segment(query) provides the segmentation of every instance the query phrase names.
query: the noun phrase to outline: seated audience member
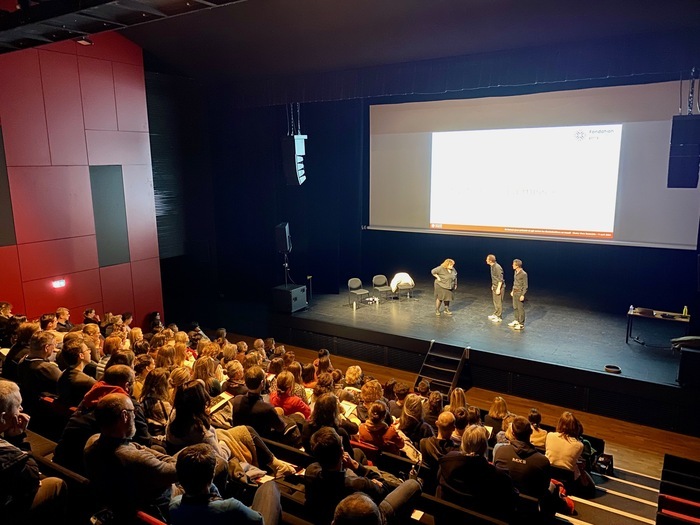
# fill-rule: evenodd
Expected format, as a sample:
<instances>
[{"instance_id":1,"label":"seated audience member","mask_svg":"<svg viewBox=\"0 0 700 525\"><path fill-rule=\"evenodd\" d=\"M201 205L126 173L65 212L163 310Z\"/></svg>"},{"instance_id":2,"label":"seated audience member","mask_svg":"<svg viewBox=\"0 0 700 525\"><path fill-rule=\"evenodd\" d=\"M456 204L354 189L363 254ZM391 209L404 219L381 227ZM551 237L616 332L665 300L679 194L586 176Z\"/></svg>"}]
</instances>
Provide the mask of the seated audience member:
<instances>
[{"instance_id":1,"label":"seated audience member","mask_svg":"<svg viewBox=\"0 0 700 525\"><path fill-rule=\"evenodd\" d=\"M11 340L12 334L10 327L13 317L12 310L13 304L6 302L0 302L0 348L8 348L13 344Z\"/></svg>"},{"instance_id":2,"label":"seated audience member","mask_svg":"<svg viewBox=\"0 0 700 525\"><path fill-rule=\"evenodd\" d=\"M394 391L394 387L397 383L396 378L391 378L386 381L383 385L384 394L383 395L386 401L389 406L390 401L395 399Z\"/></svg>"},{"instance_id":3,"label":"seated audience member","mask_svg":"<svg viewBox=\"0 0 700 525\"><path fill-rule=\"evenodd\" d=\"M110 393L119 393L125 395L131 395L134 378L134 370L125 365L116 365L106 370L102 381L96 382L91 389L84 397L78 408L68 421L57 444L54 454L53 461L80 474L84 474L83 450L88 438L99 431L95 416L94 409L101 398ZM149 433L147 422L141 404L132 400L135 411L136 434L132 437L134 441L144 446L151 446L157 443Z\"/></svg>"},{"instance_id":4,"label":"seated audience member","mask_svg":"<svg viewBox=\"0 0 700 525\"><path fill-rule=\"evenodd\" d=\"M502 429L496 436L496 442L493 447L493 452L502 445L510 443L510 441L514 439L511 429L511 425L513 420L517 417L515 414L510 413L505 417L503 418L502 425Z\"/></svg>"},{"instance_id":5,"label":"seated audience member","mask_svg":"<svg viewBox=\"0 0 700 525\"><path fill-rule=\"evenodd\" d=\"M155 367L155 361L152 356L146 354L139 354L135 356L134 363L135 381L133 387L133 396L138 399L140 399L142 390L144 384L145 378L151 370L152 371Z\"/></svg>"},{"instance_id":6,"label":"seated audience member","mask_svg":"<svg viewBox=\"0 0 700 525\"><path fill-rule=\"evenodd\" d=\"M427 403L430 390L430 382L426 379L421 379L415 389L415 393L421 397L422 403Z\"/></svg>"},{"instance_id":7,"label":"seated audience member","mask_svg":"<svg viewBox=\"0 0 700 525\"><path fill-rule=\"evenodd\" d=\"M24 524L31 525L37 523L63 522L65 506L66 486L65 482L59 478L42 476L37 464L31 455L30 445L26 438L26 430L30 417L22 411L22 398L17 384L11 381L0 380L0 510L1 522L9 524Z\"/></svg>"},{"instance_id":8,"label":"seated audience member","mask_svg":"<svg viewBox=\"0 0 700 525\"><path fill-rule=\"evenodd\" d=\"M220 524L228 523L243 524L275 525L280 522L282 512L279 489L273 480L258 486L250 508L234 498L224 499L214 482L214 478L217 461L216 453L210 445L202 443L186 447L177 456L176 467L179 483L173 487L169 507L169 523L173 525L190 525L195 523Z\"/></svg>"},{"instance_id":9,"label":"seated audience member","mask_svg":"<svg viewBox=\"0 0 700 525\"><path fill-rule=\"evenodd\" d=\"M84 317L83 320L83 324L94 324L99 325L101 321L99 316L93 308L86 308L83 313Z\"/></svg>"},{"instance_id":10,"label":"seated audience member","mask_svg":"<svg viewBox=\"0 0 700 525\"><path fill-rule=\"evenodd\" d=\"M277 389L270 394L270 401L272 405L281 409L286 417L294 414L298 414L302 416L303 420L307 420L311 414L311 410L307 404L300 398L294 394L294 377L291 372L283 371L277 377Z\"/></svg>"},{"instance_id":11,"label":"seated audience member","mask_svg":"<svg viewBox=\"0 0 700 525\"><path fill-rule=\"evenodd\" d=\"M318 359L317 366L315 366L316 370L316 377L323 373L331 373L333 369L331 364L330 357L326 355Z\"/></svg>"},{"instance_id":12,"label":"seated audience member","mask_svg":"<svg viewBox=\"0 0 700 525\"><path fill-rule=\"evenodd\" d=\"M105 370L106 369L117 364L121 364L126 365L133 368L133 364L135 359L135 354L131 350L125 349L121 349L112 353L110 357L105 366Z\"/></svg>"},{"instance_id":13,"label":"seated audience member","mask_svg":"<svg viewBox=\"0 0 700 525\"><path fill-rule=\"evenodd\" d=\"M239 395L246 394L248 390L245 385L244 376L244 370L243 366L239 361L233 360L228 363L225 370L228 379L222 384L222 390L234 396Z\"/></svg>"},{"instance_id":14,"label":"seated audience member","mask_svg":"<svg viewBox=\"0 0 700 525\"><path fill-rule=\"evenodd\" d=\"M34 333L30 339L29 352L19 363L17 367L18 381L27 413L34 416L39 406L39 398L43 392L57 394L58 379L61 375L61 371L56 364L50 361L56 347L56 338L54 332L42 330Z\"/></svg>"},{"instance_id":15,"label":"seated audience member","mask_svg":"<svg viewBox=\"0 0 700 525\"><path fill-rule=\"evenodd\" d=\"M461 446L462 438L465 429L472 424L482 426L481 424L480 415L479 418L478 423L468 423L469 411L460 406L453 412L452 412L455 417L455 427L451 438L458 448ZM470 407L470 409L474 408L478 412L477 407Z\"/></svg>"},{"instance_id":16,"label":"seated audience member","mask_svg":"<svg viewBox=\"0 0 700 525\"><path fill-rule=\"evenodd\" d=\"M131 398L123 393L110 393L101 398L94 410L95 419L100 433L88 438L84 452L86 473L101 504L105 505L111 509L118 523L131 523L137 510L143 509L157 516L167 515L168 491L173 483L177 481L176 460L172 457L141 445L131 440L136 433L135 416L135 408Z\"/></svg>"},{"instance_id":17,"label":"seated audience member","mask_svg":"<svg viewBox=\"0 0 700 525\"><path fill-rule=\"evenodd\" d=\"M361 367L354 365L350 365L346 370L344 385L344 388L349 389L355 389L355 391L359 391L363 383L363 375Z\"/></svg>"},{"instance_id":18,"label":"seated audience member","mask_svg":"<svg viewBox=\"0 0 700 525\"><path fill-rule=\"evenodd\" d=\"M448 453L454 450L458 450L460 445L456 444L451 438L455 428L455 417L453 413L449 411L444 411L438 417L436 423L438 430L437 435L421 439L419 447L422 457L422 462L428 467L430 474L430 479L425 478L425 489L433 493L436 485L439 460Z\"/></svg>"},{"instance_id":19,"label":"seated audience member","mask_svg":"<svg viewBox=\"0 0 700 525\"><path fill-rule=\"evenodd\" d=\"M539 411L535 408L531 408L528 417L530 423L532 428L532 434L530 437L530 442L536 447L541 450L544 450L546 441L547 431L540 427L542 417Z\"/></svg>"},{"instance_id":20,"label":"seated audience member","mask_svg":"<svg viewBox=\"0 0 700 525\"><path fill-rule=\"evenodd\" d=\"M102 379L107 364L112 354L123 348L123 344L121 338L117 336L110 336L105 338L103 348L103 354L96 366L96 375L95 377L98 381Z\"/></svg>"},{"instance_id":21,"label":"seated audience member","mask_svg":"<svg viewBox=\"0 0 700 525\"><path fill-rule=\"evenodd\" d=\"M386 404L383 397L383 388L380 382L376 380L371 380L364 383L360 389L359 402L356 409L357 416L360 421L366 421L369 417L368 409L373 403L378 402ZM385 414L385 421L387 425L391 425L393 423L393 419L387 407Z\"/></svg>"},{"instance_id":22,"label":"seated audience member","mask_svg":"<svg viewBox=\"0 0 700 525\"><path fill-rule=\"evenodd\" d=\"M207 388L209 394L212 398L218 396L222 391L222 386L223 372L218 361L212 357L205 355L201 355L194 363L192 369L192 379L201 379Z\"/></svg>"},{"instance_id":23,"label":"seated audience member","mask_svg":"<svg viewBox=\"0 0 700 525\"><path fill-rule=\"evenodd\" d=\"M169 385L169 372L164 368L155 368L147 374L145 379L139 400L143 408L144 414L147 420L149 432L152 436L160 436L165 435L165 430L172 410L172 406L170 402L171 396Z\"/></svg>"},{"instance_id":24,"label":"seated audience member","mask_svg":"<svg viewBox=\"0 0 700 525\"><path fill-rule=\"evenodd\" d=\"M192 370L185 366L186 367L179 367L173 370L170 374L169 380L169 384L171 395L171 399L174 399L175 394L180 387L184 384L192 379Z\"/></svg>"},{"instance_id":25,"label":"seated audience member","mask_svg":"<svg viewBox=\"0 0 700 525\"><path fill-rule=\"evenodd\" d=\"M301 376L302 380L302 384L304 388L313 389L316 385L316 380L315 369L311 363L307 363L302 366L302 371Z\"/></svg>"},{"instance_id":26,"label":"seated audience member","mask_svg":"<svg viewBox=\"0 0 700 525\"><path fill-rule=\"evenodd\" d=\"M545 454L552 466L573 472L573 484L568 488L578 494L586 497L592 495L595 491L595 485L590 475L579 463L583 453L584 447L581 437L583 430L582 425L573 413L564 411L558 420L555 432L548 432L546 439L546 450Z\"/></svg>"},{"instance_id":27,"label":"seated audience member","mask_svg":"<svg viewBox=\"0 0 700 525\"><path fill-rule=\"evenodd\" d=\"M318 350L316 359L314 359L313 364L316 369L318 369L320 364L320 360L325 357L328 357L328 368L321 372L330 372L333 370L333 366L330 363L330 352L327 348L322 348Z\"/></svg>"},{"instance_id":28,"label":"seated audience member","mask_svg":"<svg viewBox=\"0 0 700 525\"><path fill-rule=\"evenodd\" d=\"M443 394L438 391L431 391L428 397L428 402L424 404L424 420L432 427L434 432L437 432L436 421L439 415L443 410Z\"/></svg>"},{"instance_id":29,"label":"seated audience member","mask_svg":"<svg viewBox=\"0 0 700 525\"><path fill-rule=\"evenodd\" d=\"M518 498L518 493L507 473L498 469L486 460L486 455L488 448L488 431L483 427L473 425L465 429L460 451L451 451L439 460L437 497L461 506L508 521L514 512Z\"/></svg>"},{"instance_id":30,"label":"seated audience member","mask_svg":"<svg viewBox=\"0 0 700 525\"><path fill-rule=\"evenodd\" d=\"M341 437L344 450L353 457L355 454L350 442L350 436L357 435L359 426L341 414L338 398L332 393L325 393L319 397L314 406L310 418L304 425L302 431L302 443L305 450L307 451L311 450L311 437L315 432L324 427L329 427L334 429Z\"/></svg>"},{"instance_id":31,"label":"seated audience member","mask_svg":"<svg viewBox=\"0 0 700 525\"><path fill-rule=\"evenodd\" d=\"M467 408L469 406L467 400L465 391L461 387L456 387L450 392L449 399L449 404L443 408L446 410L449 410L453 412L459 407Z\"/></svg>"},{"instance_id":32,"label":"seated audience member","mask_svg":"<svg viewBox=\"0 0 700 525\"><path fill-rule=\"evenodd\" d=\"M277 388L276 379L278 374L280 374L284 369L284 362L282 357L271 359L267 370L266 379L266 386L265 390L269 392L274 392Z\"/></svg>"},{"instance_id":33,"label":"seated audience member","mask_svg":"<svg viewBox=\"0 0 700 525\"><path fill-rule=\"evenodd\" d=\"M302 383L301 372L302 374L302 365L296 361L291 363L287 369L294 377L295 384L294 387L294 394L301 398L305 403L310 405L310 400L305 388Z\"/></svg>"},{"instance_id":34,"label":"seated audience member","mask_svg":"<svg viewBox=\"0 0 700 525\"><path fill-rule=\"evenodd\" d=\"M220 348L223 349L225 345L229 344L227 337L227 328L218 328L215 333L213 342L219 345Z\"/></svg>"},{"instance_id":35,"label":"seated audience member","mask_svg":"<svg viewBox=\"0 0 700 525\"><path fill-rule=\"evenodd\" d=\"M276 343L274 338L270 337L264 340L264 345L265 351L268 357L268 358L273 354L276 347Z\"/></svg>"},{"instance_id":36,"label":"seated audience member","mask_svg":"<svg viewBox=\"0 0 700 525\"><path fill-rule=\"evenodd\" d=\"M361 492L356 492L342 499L336 507L333 518L332 525L384 525L383 517L378 507L370 497Z\"/></svg>"},{"instance_id":37,"label":"seated audience member","mask_svg":"<svg viewBox=\"0 0 700 525\"><path fill-rule=\"evenodd\" d=\"M413 444L418 448L421 439L434 436L434 432L432 428L423 418L423 409L421 397L419 395L411 393L405 399L403 406L403 410L398 422L398 427Z\"/></svg>"},{"instance_id":38,"label":"seated audience member","mask_svg":"<svg viewBox=\"0 0 700 525\"><path fill-rule=\"evenodd\" d=\"M256 338L253 342L253 349L259 353L260 353L262 357L267 358L267 353L265 349L265 343L263 339L261 338Z\"/></svg>"},{"instance_id":39,"label":"seated audience member","mask_svg":"<svg viewBox=\"0 0 700 525\"><path fill-rule=\"evenodd\" d=\"M284 369L287 370L290 365L294 362L296 361L296 357L295 352L290 350L291 351L286 351L284 355L282 357L284 364ZM259 356L261 355L257 352L254 352ZM249 354L251 353L249 350Z\"/></svg>"},{"instance_id":40,"label":"seated audience member","mask_svg":"<svg viewBox=\"0 0 700 525\"><path fill-rule=\"evenodd\" d=\"M77 407L85 395L92 387L96 381L91 377L84 373L84 367L91 362L91 355L89 350L82 338L72 338L64 343L61 354L67 367L61 374L58 380L57 389L58 397L57 402L64 408Z\"/></svg>"},{"instance_id":41,"label":"seated audience member","mask_svg":"<svg viewBox=\"0 0 700 525\"><path fill-rule=\"evenodd\" d=\"M56 330L59 332L67 333L75 326L70 321L70 309L63 307L59 307L56 311L56 322L57 320Z\"/></svg>"},{"instance_id":42,"label":"seated audience member","mask_svg":"<svg viewBox=\"0 0 700 525\"><path fill-rule=\"evenodd\" d=\"M284 439L286 425L284 420L278 415L273 405L263 400L261 394L265 384L265 372L259 367L252 367L245 372L245 383L248 390L246 394L236 396L232 401L232 426L245 425L251 426L263 437L278 440Z\"/></svg>"},{"instance_id":43,"label":"seated audience member","mask_svg":"<svg viewBox=\"0 0 700 525\"><path fill-rule=\"evenodd\" d=\"M368 416L364 423L360 424L358 435L360 441L371 444L380 450L399 455L404 445L404 440L398 434L395 426L386 423L385 419L388 412L385 404L380 401L374 401L370 406L368 410Z\"/></svg>"},{"instance_id":44,"label":"seated audience member","mask_svg":"<svg viewBox=\"0 0 700 525\"><path fill-rule=\"evenodd\" d=\"M513 438L509 444L504 444L494 449L494 465L499 468L508 471L515 486L520 492L541 500L550 494L551 469L549 460L532 445L530 441L532 429L528 420L523 417L516 417L511 424L511 431Z\"/></svg>"},{"instance_id":45,"label":"seated audience member","mask_svg":"<svg viewBox=\"0 0 700 525\"><path fill-rule=\"evenodd\" d=\"M394 395L394 399L389 401L389 409L390 413L393 417L397 419L401 416L403 409L403 404L406 397L410 392L410 388L408 384L401 382L397 382L393 388Z\"/></svg>"},{"instance_id":46,"label":"seated audience member","mask_svg":"<svg viewBox=\"0 0 700 525\"><path fill-rule=\"evenodd\" d=\"M328 393L335 393L335 388L333 379L331 373L323 373L318 376L318 379L312 391L310 406L312 407L318 398L322 395Z\"/></svg>"},{"instance_id":47,"label":"seated audience member","mask_svg":"<svg viewBox=\"0 0 700 525\"><path fill-rule=\"evenodd\" d=\"M312 435L310 450L316 461L307 467L305 473L306 497L305 505L314 513L315 523L321 525L331 524L337 506L344 497L356 492L364 492L377 503L383 517L388 523L403 523L411 513L415 498L419 497L421 492L420 484L415 479L409 479L390 492L389 487L377 472L368 469L360 464L344 451L341 438L332 428L324 427Z\"/></svg>"},{"instance_id":48,"label":"seated audience member","mask_svg":"<svg viewBox=\"0 0 700 525\"><path fill-rule=\"evenodd\" d=\"M30 341L34 333L38 332L41 329L39 323L27 322L22 322L16 330L16 338L15 343L11 346L9 351L2 364L2 378L18 382L17 368L18 364L29 352Z\"/></svg>"},{"instance_id":49,"label":"seated audience member","mask_svg":"<svg viewBox=\"0 0 700 525\"><path fill-rule=\"evenodd\" d=\"M55 313L48 313L42 315L39 320L40 326L42 331L47 331L51 333L55 336L56 344L60 350L65 332L59 332L57 329L57 319Z\"/></svg>"},{"instance_id":50,"label":"seated audience member","mask_svg":"<svg viewBox=\"0 0 700 525\"><path fill-rule=\"evenodd\" d=\"M491 434L489 438L489 445L493 446L496 442L496 437L502 429L503 420L509 413L506 402L502 397L496 396L489 409L488 413L484 419L484 424L492 428Z\"/></svg>"}]
</instances>

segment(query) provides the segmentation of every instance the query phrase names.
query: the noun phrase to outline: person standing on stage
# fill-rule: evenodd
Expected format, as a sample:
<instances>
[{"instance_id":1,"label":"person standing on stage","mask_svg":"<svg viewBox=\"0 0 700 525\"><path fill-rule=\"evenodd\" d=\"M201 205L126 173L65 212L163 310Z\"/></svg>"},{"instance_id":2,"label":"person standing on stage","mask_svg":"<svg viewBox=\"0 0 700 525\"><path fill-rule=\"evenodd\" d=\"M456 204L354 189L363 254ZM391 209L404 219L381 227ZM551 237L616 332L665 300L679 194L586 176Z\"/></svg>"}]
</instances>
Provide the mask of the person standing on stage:
<instances>
[{"instance_id":1,"label":"person standing on stage","mask_svg":"<svg viewBox=\"0 0 700 525\"><path fill-rule=\"evenodd\" d=\"M512 266L514 273L513 289L511 292L515 317L515 320L508 325L517 330L523 330L525 323L525 316L524 307L525 295L528 289L528 278L527 274L522 267L522 261L519 259L514 259Z\"/></svg>"},{"instance_id":2,"label":"person standing on stage","mask_svg":"<svg viewBox=\"0 0 700 525\"><path fill-rule=\"evenodd\" d=\"M505 284L503 268L497 263L495 255L489 254L486 259L486 263L490 266L491 285L492 297L494 308L494 313L487 318L493 322L497 323L502 321L502 309L503 297L505 290Z\"/></svg>"},{"instance_id":3,"label":"person standing on stage","mask_svg":"<svg viewBox=\"0 0 700 525\"><path fill-rule=\"evenodd\" d=\"M440 304L444 303L444 313L447 315L453 315L449 308L450 303L453 299L453 292L457 287L457 271L454 269L455 261L448 258L439 266L431 270L431 274L435 277L434 287L436 303L436 316L440 316Z\"/></svg>"}]
</instances>

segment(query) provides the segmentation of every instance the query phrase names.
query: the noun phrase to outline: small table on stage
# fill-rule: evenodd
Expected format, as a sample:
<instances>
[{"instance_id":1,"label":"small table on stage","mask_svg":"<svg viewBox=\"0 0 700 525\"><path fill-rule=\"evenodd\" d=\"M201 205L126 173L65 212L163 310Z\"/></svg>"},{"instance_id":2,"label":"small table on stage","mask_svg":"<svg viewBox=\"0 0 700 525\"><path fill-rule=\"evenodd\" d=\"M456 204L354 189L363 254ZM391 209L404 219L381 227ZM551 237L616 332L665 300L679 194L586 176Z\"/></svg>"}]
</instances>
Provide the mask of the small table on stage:
<instances>
[{"instance_id":1,"label":"small table on stage","mask_svg":"<svg viewBox=\"0 0 700 525\"><path fill-rule=\"evenodd\" d=\"M655 319L667 321L671 321L685 323L685 328L686 336L689 328L690 316L679 313L669 312L649 309L647 308L634 308L632 312L628 312L627 317L626 344L631 337L633 325L635 318L640 318Z\"/></svg>"}]
</instances>

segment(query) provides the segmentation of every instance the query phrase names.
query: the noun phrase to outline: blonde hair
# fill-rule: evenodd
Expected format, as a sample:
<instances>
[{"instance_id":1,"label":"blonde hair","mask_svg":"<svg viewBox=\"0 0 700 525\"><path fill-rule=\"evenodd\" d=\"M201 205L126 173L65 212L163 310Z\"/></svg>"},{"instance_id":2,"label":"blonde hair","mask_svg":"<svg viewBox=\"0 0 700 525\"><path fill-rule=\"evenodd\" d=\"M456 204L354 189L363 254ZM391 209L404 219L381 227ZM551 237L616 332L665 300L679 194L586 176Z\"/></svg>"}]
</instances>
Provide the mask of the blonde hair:
<instances>
[{"instance_id":1,"label":"blonde hair","mask_svg":"<svg viewBox=\"0 0 700 525\"><path fill-rule=\"evenodd\" d=\"M496 396L487 414L493 418L500 419L504 418L509 414L506 402L502 397Z\"/></svg>"},{"instance_id":2,"label":"blonde hair","mask_svg":"<svg viewBox=\"0 0 700 525\"><path fill-rule=\"evenodd\" d=\"M351 386L355 385L359 382L362 375L362 368L356 365L352 365L347 368L345 376L345 381L346 385Z\"/></svg>"},{"instance_id":3,"label":"blonde hair","mask_svg":"<svg viewBox=\"0 0 700 525\"><path fill-rule=\"evenodd\" d=\"M452 259L449 258L445 259L441 265L443 268L447 268L455 265L455 261Z\"/></svg>"},{"instance_id":4,"label":"blonde hair","mask_svg":"<svg viewBox=\"0 0 700 525\"><path fill-rule=\"evenodd\" d=\"M449 398L450 410L454 411L457 407L462 407L467 408L468 404L465 392L462 388L457 387L452 390Z\"/></svg>"}]
</instances>

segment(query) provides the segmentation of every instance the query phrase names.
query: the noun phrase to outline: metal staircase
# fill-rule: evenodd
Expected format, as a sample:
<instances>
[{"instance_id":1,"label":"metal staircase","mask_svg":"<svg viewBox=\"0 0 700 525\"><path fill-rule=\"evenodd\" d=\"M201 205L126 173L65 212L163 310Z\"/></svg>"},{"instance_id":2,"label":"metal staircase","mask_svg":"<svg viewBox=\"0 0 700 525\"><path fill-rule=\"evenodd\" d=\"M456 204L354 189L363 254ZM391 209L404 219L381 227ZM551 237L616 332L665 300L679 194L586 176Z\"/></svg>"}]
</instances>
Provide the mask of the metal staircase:
<instances>
[{"instance_id":1,"label":"metal staircase","mask_svg":"<svg viewBox=\"0 0 700 525\"><path fill-rule=\"evenodd\" d=\"M435 340L431 340L429 348L422 364L413 389L424 379L429 381L431 386L431 390L439 391L447 396L456 387L465 364L469 357L470 348L469 346L459 351L453 347L439 343L435 344Z\"/></svg>"}]
</instances>

